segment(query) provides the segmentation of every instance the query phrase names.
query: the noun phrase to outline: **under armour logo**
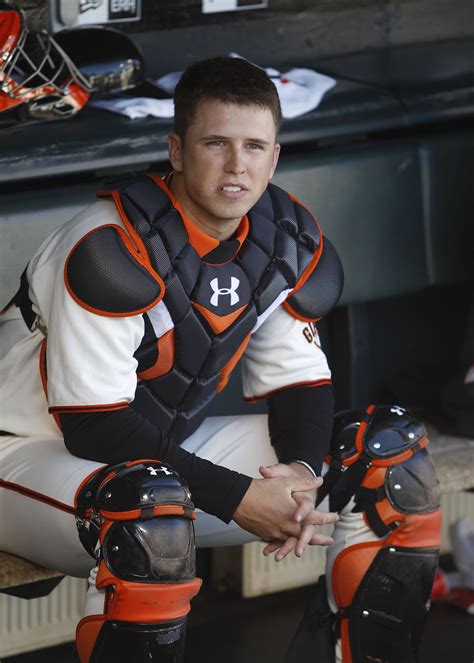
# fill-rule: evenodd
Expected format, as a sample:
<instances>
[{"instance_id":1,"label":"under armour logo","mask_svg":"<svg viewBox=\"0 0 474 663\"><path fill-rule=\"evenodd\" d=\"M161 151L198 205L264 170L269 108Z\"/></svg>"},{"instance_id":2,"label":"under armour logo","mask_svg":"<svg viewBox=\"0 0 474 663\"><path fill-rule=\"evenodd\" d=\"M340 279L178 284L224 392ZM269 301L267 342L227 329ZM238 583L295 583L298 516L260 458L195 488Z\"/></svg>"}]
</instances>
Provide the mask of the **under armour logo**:
<instances>
[{"instance_id":1,"label":"under armour logo","mask_svg":"<svg viewBox=\"0 0 474 663\"><path fill-rule=\"evenodd\" d=\"M235 277L231 277L231 288L219 288L218 278L211 279L210 285L214 293L210 300L210 305L217 307L218 305L219 296L224 295L230 295L230 301L231 307L239 301L239 296L237 293L237 289L240 284L240 280Z\"/></svg>"},{"instance_id":2,"label":"under armour logo","mask_svg":"<svg viewBox=\"0 0 474 663\"><path fill-rule=\"evenodd\" d=\"M402 416L405 412L405 410L404 409L399 407L400 406L393 406L395 407L391 407L390 412L399 415L397 416Z\"/></svg>"},{"instance_id":3,"label":"under armour logo","mask_svg":"<svg viewBox=\"0 0 474 663\"><path fill-rule=\"evenodd\" d=\"M147 469L150 473L153 476L157 476L157 472L162 472L166 475L172 475L172 471L171 473L167 468L163 466L159 468L154 468L150 466Z\"/></svg>"}]
</instances>

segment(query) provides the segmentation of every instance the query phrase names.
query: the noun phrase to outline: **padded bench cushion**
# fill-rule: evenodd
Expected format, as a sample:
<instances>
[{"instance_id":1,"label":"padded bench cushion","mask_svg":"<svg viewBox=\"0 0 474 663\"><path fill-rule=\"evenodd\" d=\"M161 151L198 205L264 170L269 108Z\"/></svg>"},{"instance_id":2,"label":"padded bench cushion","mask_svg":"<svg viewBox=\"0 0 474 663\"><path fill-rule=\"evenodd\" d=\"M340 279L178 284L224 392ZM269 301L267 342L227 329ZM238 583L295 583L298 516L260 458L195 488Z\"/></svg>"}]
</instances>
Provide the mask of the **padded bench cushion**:
<instances>
[{"instance_id":1,"label":"padded bench cushion","mask_svg":"<svg viewBox=\"0 0 474 663\"><path fill-rule=\"evenodd\" d=\"M19 557L0 551L0 591L12 587L51 579L64 575L59 572L47 569L26 559Z\"/></svg>"}]
</instances>

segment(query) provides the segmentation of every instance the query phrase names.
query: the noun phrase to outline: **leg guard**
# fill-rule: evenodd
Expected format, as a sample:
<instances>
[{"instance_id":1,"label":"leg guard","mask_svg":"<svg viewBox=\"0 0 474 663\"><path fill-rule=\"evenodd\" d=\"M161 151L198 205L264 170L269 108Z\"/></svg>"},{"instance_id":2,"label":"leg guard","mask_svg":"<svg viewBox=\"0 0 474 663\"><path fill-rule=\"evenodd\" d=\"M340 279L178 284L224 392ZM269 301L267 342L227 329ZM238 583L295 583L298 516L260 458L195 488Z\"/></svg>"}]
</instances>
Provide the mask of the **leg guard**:
<instances>
[{"instance_id":1,"label":"leg guard","mask_svg":"<svg viewBox=\"0 0 474 663\"><path fill-rule=\"evenodd\" d=\"M428 443L424 426L405 410L397 406L370 406L366 412L346 412L336 417L330 456L326 459L330 467L318 496L318 502L328 495L330 510L361 515L359 522L374 532L366 540L344 547L333 561L330 577L326 578L331 605L337 607L332 630L325 627L327 634L340 638L341 651L336 657L344 663L414 663L424 624L437 565L440 540L441 514L439 507L439 485L433 464L425 448ZM333 660L324 653L320 661L329 663Z\"/></svg>"},{"instance_id":2,"label":"leg guard","mask_svg":"<svg viewBox=\"0 0 474 663\"><path fill-rule=\"evenodd\" d=\"M411 663L415 661L425 619L437 565L440 540L441 513L439 507L439 485L434 467L425 448L428 443L424 426L399 406L370 406L366 413L346 413L337 418L329 463L332 471L330 479L330 505L342 509L353 495L355 500L354 511L362 513L366 523L380 539L347 547L335 559L330 580L335 601L339 610L340 630L343 663L378 661L386 663Z\"/></svg>"},{"instance_id":3,"label":"leg guard","mask_svg":"<svg viewBox=\"0 0 474 663\"><path fill-rule=\"evenodd\" d=\"M136 663L156 661L160 663L179 663L183 660L186 616L190 608L190 600L199 590L201 581L195 577L194 513L190 493L177 474L158 461L136 461L105 468L87 479L80 488L76 498L77 520L81 541L98 560L96 588L104 591L104 614L88 615L78 623L76 635L77 647L81 663Z\"/></svg>"}]
</instances>

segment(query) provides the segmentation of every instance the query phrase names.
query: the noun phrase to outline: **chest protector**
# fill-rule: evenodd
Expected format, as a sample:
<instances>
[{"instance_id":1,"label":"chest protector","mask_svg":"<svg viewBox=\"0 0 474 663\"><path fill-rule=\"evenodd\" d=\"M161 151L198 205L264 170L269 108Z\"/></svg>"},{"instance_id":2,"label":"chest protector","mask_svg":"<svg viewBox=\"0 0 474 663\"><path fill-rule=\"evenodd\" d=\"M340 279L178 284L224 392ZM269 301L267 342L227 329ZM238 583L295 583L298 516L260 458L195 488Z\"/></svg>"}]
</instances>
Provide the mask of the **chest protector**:
<instances>
[{"instance_id":1,"label":"chest protector","mask_svg":"<svg viewBox=\"0 0 474 663\"><path fill-rule=\"evenodd\" d=\"M113 225L103 226L85 236L73 250L66 265L66 279L69 291L80 304L99 314L121 316L143 313L145 322L145 334L136 352L138 381L135 400L130 404L179 444L202 423L215 394L224 388L231 371L244 351L252 332L267 313L284 301L289 313L305 320L316 320L326 313L338 299L342 288L341 270L337 260L333 279L325 273L319 280L327 284L315 299L315 270L321 258L323 243L318 224L307 209L275 185L270 185L248 214L248 232L243 240L231 240L204 255L192 245L184 222L164 182L154 174L114 182L114 188L98 194L113 199L127 230Z\"/></svg>"}]
</instances>

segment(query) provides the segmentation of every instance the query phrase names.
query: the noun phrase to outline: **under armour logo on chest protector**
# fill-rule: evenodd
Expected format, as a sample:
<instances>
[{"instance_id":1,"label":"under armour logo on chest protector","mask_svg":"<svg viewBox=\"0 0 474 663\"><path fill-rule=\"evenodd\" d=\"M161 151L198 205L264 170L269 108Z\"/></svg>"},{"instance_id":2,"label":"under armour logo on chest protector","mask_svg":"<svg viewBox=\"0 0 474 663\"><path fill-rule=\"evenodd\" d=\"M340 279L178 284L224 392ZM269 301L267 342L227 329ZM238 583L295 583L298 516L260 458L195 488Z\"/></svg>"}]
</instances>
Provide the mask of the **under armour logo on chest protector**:
<instances>
[{"instance_id":1,"label":"under armour logo on chest protector","mask_svg":"<svg viewBox=\"0 0 474 663\"><path fill-rule=\"evenodd\" d=\"M213 291L213 294L210 300L210 304L215 307L218 307L219 297L226 295L230 295L230 305L232 306L240 301L240 297L237 293L237 290L240 284L240 280L235 277L231 277L231 284L230 288L224 287L219 287L219 280L217 277L211 280L210 285Z\"/></svg>"},{"instance_id":2,"label":"under armour logo on chest protector","mask_svg":"<svg viewBox=\"0 0 474 663\"><path fill-rule=\"evenodd\" d=\"M246 308L250 301L251 289L248 278L243 270L236 263L230 262L223 265L213 265L203 264L198 282L191 296L192 302L215 331L219 333L232 324Z\"/></svg>"}]
</instances>

